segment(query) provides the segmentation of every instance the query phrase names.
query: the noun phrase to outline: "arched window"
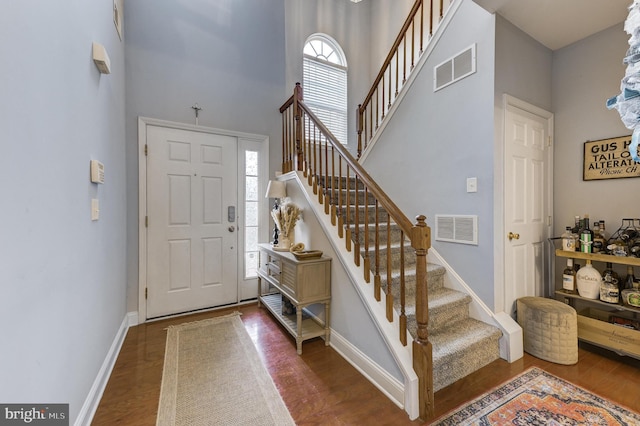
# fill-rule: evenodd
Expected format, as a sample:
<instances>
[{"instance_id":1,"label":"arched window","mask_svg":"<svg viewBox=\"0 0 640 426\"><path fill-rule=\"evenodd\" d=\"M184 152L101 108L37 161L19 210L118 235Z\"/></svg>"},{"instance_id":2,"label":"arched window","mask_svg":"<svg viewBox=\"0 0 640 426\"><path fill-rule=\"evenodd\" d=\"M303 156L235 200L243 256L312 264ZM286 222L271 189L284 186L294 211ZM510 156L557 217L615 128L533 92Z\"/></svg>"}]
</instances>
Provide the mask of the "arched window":
<instances>
[{"instance_id":1,"label":"arched window","mask_svg":"<svg viewBox=\"0 0 640 426\"><path fill-rule=\"evenodd\" d=\"M334 40L327 36L317 34L310 37L304 47L303 54L303 87L304 101L341 143L347 144L347 63L341 48Z\"/></svg>"}]
</instances>

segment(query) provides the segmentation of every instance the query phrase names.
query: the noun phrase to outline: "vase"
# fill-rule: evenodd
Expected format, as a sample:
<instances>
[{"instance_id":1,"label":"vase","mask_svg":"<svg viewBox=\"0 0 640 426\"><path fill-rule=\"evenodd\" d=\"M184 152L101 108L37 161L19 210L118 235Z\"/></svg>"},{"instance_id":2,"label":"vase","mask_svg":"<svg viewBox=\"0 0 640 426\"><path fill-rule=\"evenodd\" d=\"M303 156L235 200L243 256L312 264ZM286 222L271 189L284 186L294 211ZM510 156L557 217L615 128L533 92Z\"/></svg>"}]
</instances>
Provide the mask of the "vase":
<instances>
[{"instance_id":1,"label":"vase","mask_svg":"<svg viewBox=\"0 0 640 426\"><path fill-rule=\"evenodd\" d=\"M281 233L279 240L278 245L273 248L274 250L279 251L289 251L291 246L291 240L286 236L282 236L282 234Z\"/></svg>"}]
</instances>

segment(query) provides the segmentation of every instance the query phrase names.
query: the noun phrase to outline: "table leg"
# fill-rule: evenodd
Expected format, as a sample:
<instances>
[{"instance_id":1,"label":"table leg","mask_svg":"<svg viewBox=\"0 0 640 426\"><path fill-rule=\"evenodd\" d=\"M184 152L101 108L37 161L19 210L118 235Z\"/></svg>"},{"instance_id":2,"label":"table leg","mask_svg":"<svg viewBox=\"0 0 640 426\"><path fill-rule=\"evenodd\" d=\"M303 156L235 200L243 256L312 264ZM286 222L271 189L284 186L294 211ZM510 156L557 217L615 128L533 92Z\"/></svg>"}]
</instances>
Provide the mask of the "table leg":
<instances>
[{"instance_id":1,"label":"table leg","mask_svg":"<svg viewBox=\"0 0 640 426\"><path fill-rule=\"evenodd\" d=\"M262 286L261 279L258 275L257 284L258 288L257 299L257 303L258 309L260 306L260 299L262 290Z\"/></svg>"},{"instance_id":2,"label":"table leg","mask_svg":"<svg viewBox=\"0 0 640 426\"><path fill-rule=\"evenodd\" d=\"M301 306L297 306L297 311L296 315L297 319L297 332L296 337L297 351L298 355L302 355L302 308Z\"/></svg>"},{"instance_id":3,"label":"table leg","mask_svg":"<svg viewBox=\"0 0 640 426\"><path fill-rule=\"evenodd\" d=\"M326 302L325 303L325 346L329 346L330 342L330 302L328 301Z\"/></svg>"}]
</instances>

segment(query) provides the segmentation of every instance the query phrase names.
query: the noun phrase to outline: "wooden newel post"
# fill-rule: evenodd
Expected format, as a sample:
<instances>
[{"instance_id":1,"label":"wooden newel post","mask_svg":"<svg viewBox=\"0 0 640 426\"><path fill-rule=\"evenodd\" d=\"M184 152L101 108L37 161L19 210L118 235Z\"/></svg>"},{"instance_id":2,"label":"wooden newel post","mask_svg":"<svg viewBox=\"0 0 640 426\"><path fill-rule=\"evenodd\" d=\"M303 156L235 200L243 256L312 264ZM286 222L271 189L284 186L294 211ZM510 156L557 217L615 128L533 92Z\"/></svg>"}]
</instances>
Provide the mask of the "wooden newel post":
<instances>
[{"instance_id":1,"label":"wooden newel post","mask_svg":"<svg viewBox=\"0 0 640 426\"><path fill-rule=\"evenodd\" d=\"M362 110L362 106L360 103L357 108L356 120L356 125L358 138L357 147L357 158L359 159L361 155L362 151L362 140L363 120L363 116L364 114Z\"/></svg>"},{"instance_id":2,"label":"wooden newel post","mask_svg":"<svg viewBox=\"0 0 640 426\"><path fill-rule=\"evenodd\" d=\"M427 266L426 256L431 243L430 229L427 225L425 216L421 215L416 217L417 222L412 229L411 243L416 253L416 309L417 335L413 342L413 367L420 379L419 390L420 418L424 420L432 418L434 413L432 346L428 339L428 299Z\"/></svg>"},{"instance_id":3,"label":"wooden newel post","mask_svg":"<svg viewBox=\"0 0 640 426\"><path fill-rule=\"evenodd\" d=\"M302 115L300 107L298 102L303 100L303 92L300 83L296 83L294 90L294 101L293 105L294 107L295 129L295 140L296 162L297 163L296 170L303 171L303 161L304 161L302 145L303 123L301 119Z\"/></svg>"}]
</instances>

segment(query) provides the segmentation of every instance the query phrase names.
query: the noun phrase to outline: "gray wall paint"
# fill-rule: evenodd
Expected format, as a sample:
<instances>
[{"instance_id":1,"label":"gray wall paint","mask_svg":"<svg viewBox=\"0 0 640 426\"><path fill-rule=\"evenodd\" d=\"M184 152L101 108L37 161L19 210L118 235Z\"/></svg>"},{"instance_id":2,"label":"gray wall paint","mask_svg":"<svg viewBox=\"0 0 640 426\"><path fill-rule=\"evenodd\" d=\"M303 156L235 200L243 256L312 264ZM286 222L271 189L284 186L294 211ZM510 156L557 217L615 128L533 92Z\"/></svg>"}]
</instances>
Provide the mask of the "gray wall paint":
<instances>
[{"instance_id":1,"label":"gray wall paint","mask_svg":"<svg viewBox=\"0 0 640 426\"><path fill-rule=\"evenodd\" d=\"M617 112L607 110L605 106L606 99L620 93L620 81L626 72L622 60L628 47L628 36L619 24L553 53L553 110L555 114L555 152L554 173L555 177L554 200L554 232L559 236L566 225L573 225L573 216L588 213L592 220L606 220L609 235L616 230L624 217L637 217L640 210L640 200L638 196L639 178L590 181L582 181L583 153L584 142L627 135L633 133L623 125Z\"/></svg>"},{"instance_id":2,"label":"gray wall paint","mask_svg":"<svg viewBox=\"0 0 640 426\"><path fill-rule=\"evenodd\" d=\"M371 2L371 32L370 61L371 73L368 80L371 83L376 76L380 69L395 40L415 1L413 0L377 0Z\"/></svg>"},{"instance_id":3,"label":"gray wall paint","mask_svg":"<svg viewBox=\"0 0 640 426\"><path fill-rule=\"evenodd\" d=\"M425 214L429 225L433 228L435 214L467 214L478 215L479 231L478 246L445 243L432 240L432 244L482 299L488 306L493 307L493 158L494 136L493 124L495 17L472 2L463 2L449 28L429 58L372 152L366 159L365 167L412 221L416 214ZM461 81L435 93L433 91L433 67L468 47L477 42L477 72ZM466 177L478 177L478 193L466 193Z\"/></svg>"},{"instance_id":4,"label":"gray wall paint","mask_svg":"<svg viewBox=\"0 0 640 426\"><path fill-rule=\"evenodd\" d=\"M0 157L0 185L3 201L0 217L2 241L0 245L0 281L4 286L0 300L0 321L4 324L0 357L0 401L7 403L70 403L71 424L76 419L126 313L126 244L124 110L124 48L116 33L112 16L112 2L46 2L29 0L7 4L0 16L0 55L4 60L0 72L0 125L3 131L3 153ZM92 60L93 41L105 45L111 60L112 74L100 75ZM106 181L104 185L92 184L89 179L89 161L96 158L105 165ZM100 221L91 222L90 205L92 197L100 200Z\"/></svg>"},{"instance_id":5,"label":"gray wall paint","mask_svg":"<svg viewBox=\"0 0 640 426\"><path fill-rule=\"evenodd\" d=\"M516 27L511 23L499 15L496 15L496 54L495 79L496 101L501 107L503 94L508 94L548 111L551 111L551 81L552 51L541 44ZM502 112L495 114L502 119Z\"/></svg>"},{"instance_id":6,"label":"gray wall paint","mask_svg":"<svg viewBox=\"0 0 640 426\"><path fill-rule=\"evenodd\" d=\"M125 2L127 93L126 135L127 139L127 189L128 214L127 243L129 255L128 276L128 310L138 311L138 162L137 117L142 116L194 124L193 106L196 102L204 109L200 112L199 125L270 136L270 177L280 164L281 119L278 108L285 100L285 41L284 0L272 0L265 2L246 0L215 2L200 0L181 2L162 0L136 0Z\"/></svg>"},{"instance_id":7,"label":"gray wall paint","mask_svg":"<svg viewBox=\"0 0 640 426\"><path fill-rule=\"evenodd\" d=\"M383 369L403 383L403 376L377 328L371 319L369 313L351 281L336 252L322 229L321 225L310 206L302 190L295 180L288 180L287 185L287 194L302 210L302 219L295 225L295 243L301 242L305 244L306 249L322 250L324 254L332 258L332 297L330 319L331 328L337 332ZM313 305L310 307L319 318L324 318L324 310L322 305Z\"/></svg>"},{"instance_id":8,"label":"gray wall paint","mask_svg":"<svg viewBox=\"0 0 640 426\"><path fill-rule=\"evenodd\" d=\"M349 140L348 147L351 152L355 152L357 148L355 121L355 113L357 106L365 97L371 83L369 64L369 52L371 28L369 19L371 2L365 1L356 4L348 1L324 0L285 0L286 28L286 92L283 101L292 94L296 82L302 83L302 73L303 47L309 36L318 33L328 34L342 47L346 57L348 66L348 128Z\"/></svg>"}]
</instances>

